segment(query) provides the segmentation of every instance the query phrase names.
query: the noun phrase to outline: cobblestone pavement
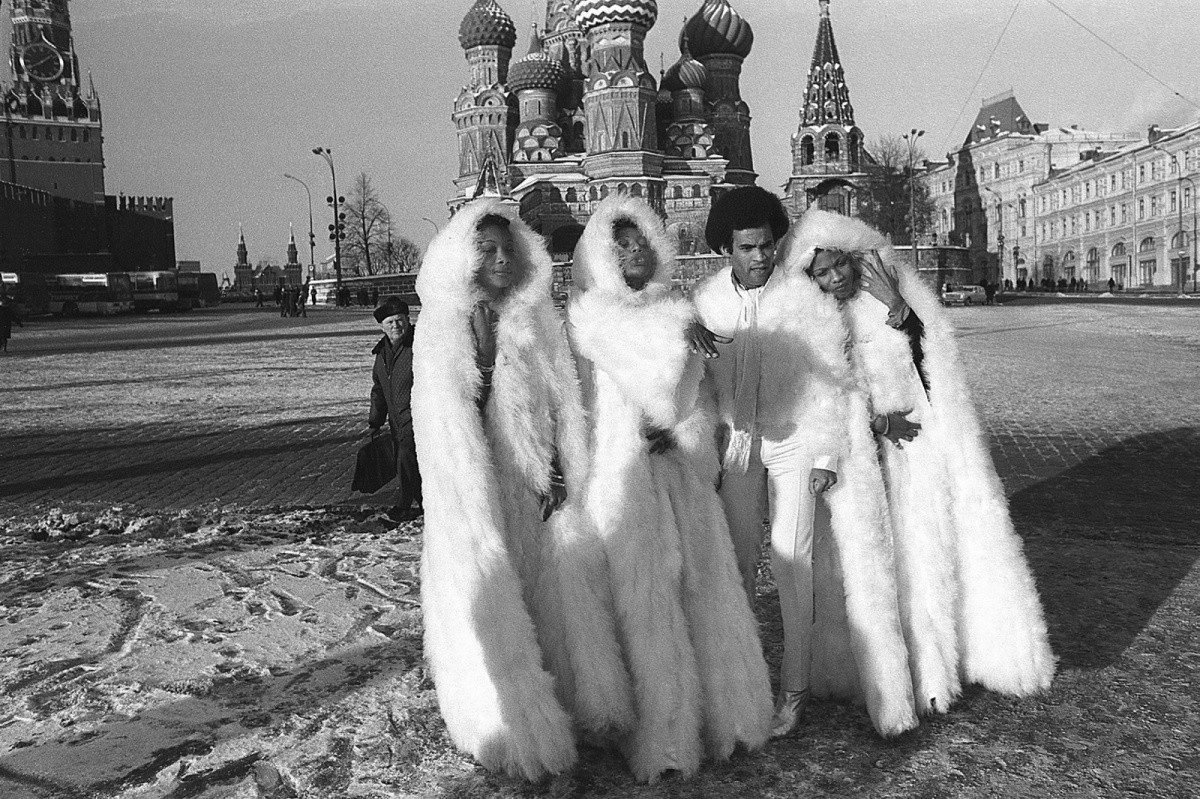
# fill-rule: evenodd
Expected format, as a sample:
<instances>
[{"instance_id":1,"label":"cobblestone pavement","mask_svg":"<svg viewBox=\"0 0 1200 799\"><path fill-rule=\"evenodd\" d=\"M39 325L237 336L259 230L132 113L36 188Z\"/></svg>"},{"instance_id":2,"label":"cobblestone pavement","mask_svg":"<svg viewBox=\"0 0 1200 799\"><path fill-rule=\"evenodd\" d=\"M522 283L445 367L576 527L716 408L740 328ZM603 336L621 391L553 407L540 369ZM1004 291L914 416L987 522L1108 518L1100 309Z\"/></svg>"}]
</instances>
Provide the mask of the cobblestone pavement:
<instances>
[{"instance_id":1,"label":"cobblestone pavement","mask_svg":"<svg viewBox=\"0 0 1200 799\"><path fill-rule=\"evenodd\" d=\"M319 309L302 321L234 307L176 317L38 323L18 330L9 356L0 356L0 519L0 569L0 797L226 798L456 796L739 796L854 795L885 797L1192 796L1200 774L1194 734L1200 713L1194 682L1200 627L1200 408L1200 307L1039 305L951 310L976 396L1044 604L1060 672L1049 695L1019 701L972 687L952 712L896 742L877 738L859 707L815 702L801 738L773 742L762 753L707 768L695 780L641 788L611 756L589 753L576 771L542 786L515 785L484 774L450 747L422 661L417 569L421 523L396 526L362 504L388 504L388 498L351 495L348 486L356 441L365 426L371 347L379 334L364 309ZM782 641L776 593L764 578L757 603L768 663L779 664Z\"/></svg>"},{"instance_id":2,"label":"cobblestone pavement","mask_svg":"<svg viewBox=\"0 0 1200 799\"><path fill-rule=\"evenodd\" d=\"M315 309L307 320L281 320L272 312L222 309L185 317L40 323L18 330L11 354L0 361L0 508L8 511L59 504L130 503L152 508L179 508L218 503L297 506L353 503L365 499L349 491L354 452L365 425L371 348L378 334L365 309ZM1040 306L952 309L1001 475L1010 492L1019 492L1117 446L1168 455L1175 447L1173 432L1200 426L1200 307ZM1153 481L1113 473L1115 484L1131 491L1154 488ZM1192 476L1167 471L1154 480L1179 480Z\"/></svg>"}]
</instances>

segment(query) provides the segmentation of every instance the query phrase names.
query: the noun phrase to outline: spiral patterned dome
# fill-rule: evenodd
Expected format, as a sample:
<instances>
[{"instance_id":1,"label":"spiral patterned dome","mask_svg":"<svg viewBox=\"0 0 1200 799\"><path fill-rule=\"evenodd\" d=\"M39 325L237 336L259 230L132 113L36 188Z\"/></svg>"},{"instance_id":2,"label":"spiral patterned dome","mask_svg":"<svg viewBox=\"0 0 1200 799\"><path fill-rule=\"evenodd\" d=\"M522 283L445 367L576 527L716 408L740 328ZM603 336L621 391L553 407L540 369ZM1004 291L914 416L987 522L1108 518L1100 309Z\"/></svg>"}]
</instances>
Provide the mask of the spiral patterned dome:
<instances>
[{"instance_id":1,"label":"spiral patterned dome","mask_svg":"<svg viewBox=\"0 0 1200 799\"><path fill-rule=\"evenodd\" d=\"M655 0L625 0L624 2L611 0L575 0L572 12L577 25L584 32L599 25L615 22L637 23L648 29L653 26L657 18L658 9Z\"/></svg>"},{"instance_id":2,"label":"spiral patterned dome","mask_svg":"<svg viewBox=\"0 0 1200 799\"><path fill-rule=\"evenodd\" d=\"M564 69L560 63L544 52L542 40L535 23L532 33L529 53L511 65L508 75L507 84L511 91L520 91L530 89L539 89L558 90L565 76Z\"/></svg>"},{"instance_id":3,"label":"spiral patterned dome","mask_svg":"<svg viewBox=\"0 0 1200 799\"><path fill-rule=\"evenodd\" d=\"M516 29L512 19L495 0L477 0L461 21L459 31L459 40L464 51L482 45L494 45L511 49L515 45L517 37Z\"/></svg>"},{"instance_id":4,"label":"spiral patterned dome","mask_svg":"<svg viewBox=\"0 0 1200 799\"><path fill-rule=\"evenodd\" d=\"M692 52L698 57L720 54L732 54L744 58L748 56L753 44L753 32L749 23L732 8L727 0L705 0L702 6L688 21L681 32L681 42L685 34L690 41Z\"/></svg>"},{"instance_id":5,"label":"spiral patterned dome","mask_svg":"<svg viewBox=\"0 0 1200 799\"><path fill-rule=\"evenodd\" d=\"M703 90L707 79L707 68L692 56L688 37L684 34L681 38L681 56L665 73L661 82L661 89L672 93L685 89L698 89Z\"/></svg>"}]
</instances>

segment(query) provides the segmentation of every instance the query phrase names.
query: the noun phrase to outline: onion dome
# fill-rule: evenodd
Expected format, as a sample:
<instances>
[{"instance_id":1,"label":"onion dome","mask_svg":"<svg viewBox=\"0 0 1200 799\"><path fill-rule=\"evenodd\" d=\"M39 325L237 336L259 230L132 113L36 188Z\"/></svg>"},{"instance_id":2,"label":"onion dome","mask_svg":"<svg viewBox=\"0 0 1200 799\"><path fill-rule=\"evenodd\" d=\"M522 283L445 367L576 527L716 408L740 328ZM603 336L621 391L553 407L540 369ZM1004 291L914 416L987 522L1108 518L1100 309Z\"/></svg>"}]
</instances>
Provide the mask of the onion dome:
<instances>
[{"instance_id":1,"label":"onion dome","mask_svg":"<svg viewBox=\"0 0 1200 799\"><path fill-rule=\"evenodd\" d=\"M681 55L678 61L667 70L662 79L661 88L672 93L686 89L696 89L703 90L707 79L707 68L691 55L689 39L685 30L681 38Z\"/></svg>"},{"instance_id":2,"label":"onion dome","mask_svg":"<svg viewBox=\"0 0 1200 799\"><path fill-rule=\"evenodd\" d=\"M697 57L702 58L709 55L726 54L736 55L744 58L748 56L753 44L753 32L749 23L732 8L727 0L705 0L702 6L685 25L681 35L681 42L685 34L690 41L691 50Z\"/></svg>"},{"instance_id":3,"label":"onion dome","mask_svg":"<svg viewBox=\"0 0 1200 799\"><path fill-rule=\"evenodd\" d=\"M493 45L510 49L515 45L517 37L515 26L511 18L495 0L477 0L461 21L459 31L459 41L464 50L486 45Z\"/></svg>"},{"instance_id":4,"label":"onion dome","mask_svg":"<svg viewBox=\"0 0 1200 799\"><path fill-rule=\"evenodd\" d=\"M562 64L543 51L542 39L534 23L529 52L510 66L507 82L509 90L518 92L529 89L537 89L558 90L565 75Z\"/></svg>"},{"instance_id":5,"label":"onion dome","mask_svg":"<svg viewBox=\"0 0 1200 799\"><path fill-rule=\"evenodd\" d=\"M653 26L657 18L658 10L656 0L575 0L572 13L579 28L585 32L592 28L605 24L619 22L638 24L648 29Z\"/></svg>"}]
</instances>

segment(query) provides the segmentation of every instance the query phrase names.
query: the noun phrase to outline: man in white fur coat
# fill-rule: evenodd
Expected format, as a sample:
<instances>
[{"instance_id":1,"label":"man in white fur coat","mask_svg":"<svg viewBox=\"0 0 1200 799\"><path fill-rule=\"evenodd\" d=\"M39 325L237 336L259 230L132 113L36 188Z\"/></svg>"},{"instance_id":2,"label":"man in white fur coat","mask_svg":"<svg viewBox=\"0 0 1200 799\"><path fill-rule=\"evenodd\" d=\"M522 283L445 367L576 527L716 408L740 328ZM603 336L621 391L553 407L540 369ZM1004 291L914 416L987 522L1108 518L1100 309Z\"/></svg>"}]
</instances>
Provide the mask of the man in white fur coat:
<instances>
[{"instance_id":1,"label":"man in white fur coat","mask_svg":"<svg viewBox=\"0 0 1200 799\"><path fill-rule=\"evenodd\" d=\"M416 284L423 306L414 342L413 420L424 491L425 518L422 583L426 657L430 665L443 717L454 742L488 768L531 779L568 769L576 760L576 733L606 736L633 729L635 718L630 684L617 641L603 547L581 505L588 467L587 438L578 381L562 322L550 301L551 263L542 240L501 203L481 200L463 207L429 246Z\"/></svg>"},{"instance_id":2,"label":"man in white fur coat","mask_svg":"<svg viewBox=\"0 0 1200 799\"><path fill-rule=\"evenodd\" d=\"M1014 696L1026 696L1049 688L1055 668L1040 601L968 390L951 327L935 297L910 267L898 261L882 234L854 219L813 209L792 232L783 270L798 286L797 316L811 320L803 339L817 363L827 366L829 383L844 384L842 411L836 426L843 436L841 481L829 495L834 514L831 539L817 538L816 627L811 677L815 691L828 695L855 694L899 697L910 691L918 714L945 713L968 681ZM891 646L880 649L863 637L862 595L894 590L911 680L886 685L872 676L883 656L899 663ZM893 544L878 551L874 570L890 561L895 579L875 580L837 545L846 535L837 505L856 505L870 537L885 535Z\"/></svg>"},{"instance_id":3,"label":"man in white fur coat","mask_svg":"<svg viewBox=\"0 0 1200 799\"><path fill-rule=\"evenodd\" d=\"M590 414L592 454L586 503L606 546L623 650L633 681L638 722L621 745L636 779L652 782L666 771L694 774L704 756L727 759L738 744L753 750L766 741L771 713L770 687L754 620L743 593L724 516L715 489L718 473L712 411L701 390L703 360L690 352L687 332L695 314L689 302L669 292L676 254L657 214L641 199L614 197L598 205L576 249L573 271L575 290L568 308L569 327Z\"/></svg>"},{"instance_id":4,"label":"man in white fur coat","mask_svg":"<svg viewBox=\"0 0 1200 799\"><path fill-rule=\"evenodd\" d=\"M838 374L837 364L822 363L829 353L812 345L825 332L819 323L797 314L804 286L776 267L776 253L790 225L779 198L759 187L743 187L723 195L710 213L705 235L714 251L727 253L731 264L698 284L694 295L703 337L698 348L707 351L709 372L716 390L723 442L721 494L747 595L752 601L765 517L769 517L772 572L778 589L785 634L778 696L771 734L778 736L792 732L803 714L810 692L810 664L813 658L813 545L815 528L827 528L830 505L848 520L841 543L844 557L859 561L885 579L891 568L872 554L884 548L883 534L861 520L869 510L835 502L844 435L841 420L843 375ZM864 636L881 653L872 661L880 664L879 681L896 682L905 675L903 643L894 608L894 591L863 598ZM881 728L894 733L916 724L910 697L901 693L876 700L872 712Z\"/></svg>"}]
</instances>

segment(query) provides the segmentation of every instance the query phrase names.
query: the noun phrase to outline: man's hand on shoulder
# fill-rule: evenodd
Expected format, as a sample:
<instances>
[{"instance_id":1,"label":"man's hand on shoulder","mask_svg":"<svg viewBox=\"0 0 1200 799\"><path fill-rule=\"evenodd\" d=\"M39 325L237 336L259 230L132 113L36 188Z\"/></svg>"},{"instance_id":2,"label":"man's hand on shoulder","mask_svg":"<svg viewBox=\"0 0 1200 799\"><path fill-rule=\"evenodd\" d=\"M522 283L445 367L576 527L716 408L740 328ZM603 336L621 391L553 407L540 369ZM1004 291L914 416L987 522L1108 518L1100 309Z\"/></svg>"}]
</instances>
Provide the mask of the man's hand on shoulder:
<instances>
[{"instance_id":1,"label":"man's hand on shoulder","mask_svg":"<svg viewBox=\"0 0 1200 799\"><path fill-rule=\"evenodd\" d=\"M718 335L709 330L697 321L693 321L688 329L687 334L691 351L708 359L720 357L715 344L730 344L733 339L728 337Z\"/></svg>"}]
</instances>

